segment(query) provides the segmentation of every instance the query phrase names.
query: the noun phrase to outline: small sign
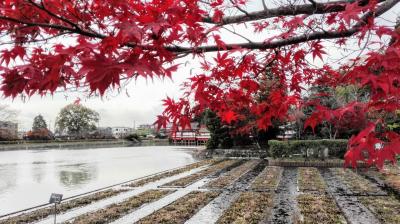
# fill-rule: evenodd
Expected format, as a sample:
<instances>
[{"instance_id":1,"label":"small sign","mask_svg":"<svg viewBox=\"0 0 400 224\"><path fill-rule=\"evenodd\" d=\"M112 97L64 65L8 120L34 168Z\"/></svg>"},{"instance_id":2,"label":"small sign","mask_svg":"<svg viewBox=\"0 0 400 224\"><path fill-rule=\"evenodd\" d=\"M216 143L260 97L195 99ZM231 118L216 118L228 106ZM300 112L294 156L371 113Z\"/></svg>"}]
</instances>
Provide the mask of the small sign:
<instances>
[{"instance_id":1,"label":"small sign","mask_svg":"<svg viewBox=\"0 0 400 224\"><path fill-rule=\"evenodd\" d=\"M49 203L61 203L62 198L63 196L62 194L52 193L50 198Z\"/></svg>"}]
</instances>

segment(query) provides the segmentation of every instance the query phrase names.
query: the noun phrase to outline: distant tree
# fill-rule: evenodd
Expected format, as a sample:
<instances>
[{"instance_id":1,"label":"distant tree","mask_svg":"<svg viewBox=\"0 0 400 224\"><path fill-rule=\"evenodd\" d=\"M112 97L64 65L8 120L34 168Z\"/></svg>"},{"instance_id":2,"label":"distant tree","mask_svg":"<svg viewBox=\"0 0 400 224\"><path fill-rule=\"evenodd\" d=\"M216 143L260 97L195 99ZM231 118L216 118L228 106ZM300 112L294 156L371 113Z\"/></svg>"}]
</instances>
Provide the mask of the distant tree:
<instances>
[{"instance_id":1,"label":"distant tree","mask_svg":"<svg viewBox=\"0 0 400 224\"><path fill-rule=\"evenodd\" d=\"M367 125L370 112L366 112L364 103L370 98L365 88L360 88L354 85L338 86L334 88L324 85L318 85L310 88L310 94L303 100L306 102L300 111L296 111L292 114L295 119L295 125L299 132L302 132L297 137L306 139L323 138L335 139L338 138L348 138L359 133ZM322 120L319 124L314 123L317 120ZM343 105L347 105L345 109Z\"/></svg>"},{"instance_id":2,"label":"distant tree","mask_svg":"<svg viewBox=\"0 0 400 224\"><path fill-rule=\"evenodd\" d=\"M25 137L24 138L24 139L29 140L49 140L54 139L54 136L52 132L51 132L46 128L40 128L35 130L29 131L27 132Z\"/></svg>"},{"instance_id":3,"label":"distant tree","mask_svg":"<svg viewBox=\"0 0 400 224\"><path fill-rule=\"evenodd\" d=\"M35 117L33 123L32 127L32 131L37 131L41 129L47 129L47 124L42 115L40 113L39 115Z\"/></svg>"},{"instance_id":4,"label":"distant tree","mask_svg":"<svg viewBox=\"0 0 400 224\"><path fill-rule=\"evenodd\" d=\"M391 116L389 115L385 117L385 119L388 125L388 128L392 131L396 131L394 132L400 133L400 110L397 110L394 116L392 113Z\"/></svg>"},{"instance_id":5,"label":"distant tree","mask_svg":"<svg viewBox=\"0 0 400 224\"><path fill-rule=\"evenodd\" d=\"M229 128L225 125L223 125L219 117L213 112L209 110L207 110L204 115L204 121L207 127L210 132L210 138L207 143L206 147L208 148L206 149L227 148L231 148L233 145L233 140L229 132Z\"/></svg>"},{"instance_id":6,"label":"distant tree","mask_svg":"<svg viewBox=\"0 0 400 224\"><path fill-rule=\"evenodd\" d=\"M96 124L99 120L99 114L95 111L82 105L78 104L71 104L62 108L56 119L56 127L57 131L63 133L65 132L75 137L84 137L91 131L96 130Z\"/></svg>"}]
</instances>

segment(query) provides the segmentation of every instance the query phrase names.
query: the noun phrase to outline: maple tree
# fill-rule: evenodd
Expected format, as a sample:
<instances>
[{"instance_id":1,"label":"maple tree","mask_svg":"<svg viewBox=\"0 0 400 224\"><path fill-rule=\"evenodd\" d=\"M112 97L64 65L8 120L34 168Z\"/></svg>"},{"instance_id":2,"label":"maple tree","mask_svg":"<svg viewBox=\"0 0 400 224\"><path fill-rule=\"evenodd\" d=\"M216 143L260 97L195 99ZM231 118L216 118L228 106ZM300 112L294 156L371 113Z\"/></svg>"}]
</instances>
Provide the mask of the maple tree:
<instances>
[{"instance_id":1,"label":"maple tree","mask_svg":"<svg viewBox=\"0 0 400 224\"><path fill-rule=\"evenodd\" d=\"M351 102L333 110L319 105L318 101L313 102L316 110L304 125L313 127L321 122L332 119L332 114L339 118L355 111L355 104L366 114L393 113L399 109L400 44L394 21L387 21L386 14L396 9L399 0L341 0L324 2L315 0L283 0L279 1L247 0L158 0L140 1L126 0L94 1L72 0L6 0L0 2L0 27L2 50L0 54L1 90L6 97L53 93L58 89L67 89L71 87L86 88L92 93L104 94L108 88L119 88L124 81L137 78L170 77L180 66L179 59L188 55L201 62L202 72L192 76L184 85L184 93L180 99L167 98L164 102L165 110L157 119L157 124L164 127L168 121L176 127L186 127L194 116L207 109L214 111L225 124L231 125L246 120L246 125L242 125L234 131L245 133L255 129L264 130L271 126L273 120L288 121L288 110L303 107L303 96L309 86L324 84L332 87L354 85L367 90L370 96L366 102ZM354 166L359 159L381 166L386 158L395 162L395 155L400 153L400 135L385 128L384 120L371 116L370 122L364 130L350 140L346 161ZM340 50L353 53L334 61L334 52ZM383 148L374 147L380 142ZM257 96L267 92L262 98ZM251 7L258 2L258 7Z\"/></svg>"}]
</instances>

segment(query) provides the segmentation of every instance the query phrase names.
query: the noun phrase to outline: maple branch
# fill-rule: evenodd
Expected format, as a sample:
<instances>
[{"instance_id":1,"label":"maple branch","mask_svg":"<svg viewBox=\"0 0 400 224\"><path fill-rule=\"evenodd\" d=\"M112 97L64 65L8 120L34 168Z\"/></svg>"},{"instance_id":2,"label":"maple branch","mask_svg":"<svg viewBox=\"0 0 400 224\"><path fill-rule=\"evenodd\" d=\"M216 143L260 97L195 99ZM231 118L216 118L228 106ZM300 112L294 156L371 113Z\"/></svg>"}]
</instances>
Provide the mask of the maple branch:
<instances>
[{"instance_id":1,"label":"maple branch","mask_svg":"<svg viewBox=\"0 0 400 224\"><path fill-rule=\"evenodd\" d=\"M338 38L349 37L358 32L361 28L367 24L367 19L371 17L378 17L396 5L400 0L378 0L384 3L379 6L376 12L370 12L365 14L358 23L348 30L342 31L318 31L308 34L308 33L293 37L269 42L256 42L232 44L226 44L226 48L222 50L230 50L239 48L259 50L271 49L321 39L334 39ZM227 17L221 25L244 22L254 19L266 18L276 16L313 13L325 13L343 10L345 9L344 1L338 1L333 3L316 3L316 7L310 4L304 5L299 5L292 7L283 7L257 12L249 13L249 16L243 15ZM74 28L58 24L30 22L0 15L0 20L4 20L29 26L36 26L44 28L50 28L58 30L62 32L68 31L80 35L102 39L106 38L108 36L93 31L89 32L76 27ZM165 46L166 50L179 54L186 53L198 53L218 51L223 49L215 45L210 46L191 47L171 46ZM132 43L126 43L125 47L140 47L147 50L154 50L154 46L148 45L139 45ZM365 4L369 1L361 1L360 4Z\"/></svg>"},{"instance_id":2,"label":"maple branch","mask_svg":"<svg viewBox=\"0 0 400 224\"><path fill-rule=\"evenodd\" d=\"M47 23L40 23L24 21L15 18L3 16L0 15L0 20L3 20L16 23L22 24L28 26L36 26L44 28L50 28L55 29L61 31L69 31L72 33L80 34L85 36L99 38L103 39L107 36L97 33L90 32L80 29L73 28L57 24Z\"/></svg>"},{"instance_id":3,"label":"maple branch","mask_svg":"<svg viewBox=\"0 0 400 224\"><path fill-rule=\"evenodd\" d=\"M74 27L78 30L80 30L80 27L76 24L65 18L57 15L52 12L45 7L43 0L41 0L41 4L40 5L36 3L32 0L28 0L31 4L40 10L44 11L45 12L49 15L58 19Z\"/></svg>"},{"instance_id":4,"label":"maple branch","mask_svg":"<svg viewBox=\"0 0 400 224\"><path fill-rule=\"evenodd\" d=\"M230 0L230 1L234 7L238 9L239 11L243 13L247 16L250 16L248 12L240 7L232 0Z\"/></svg>"},{"instance_id":5,"label":"maple branch","mask_svg":"<svg viewBox=\"0 0 400 224\"><path fill-rule=\"evenodd\" d=\"M222 27L222 29L226 30L231 33L240 37L244 39L250 43L253 43L253 41L252 41L248 38L238 33L233 30L231 30L225 27Z\"/></svg>"},{"instance_id":6,"label":"maple branch","mask_svg":"<svg viewBox=\"0 0 400 224\"><path fill-rule=\"evenodd\" d=\"M72 33L68 31L64 32L60 32L60 33L53 36L48 37L46 38L38 39L27 41L16 41L4 42L0 43L0 46L4 45L17 44L32 43L45 42L52 39L62 36L67 35Z\"/></svg>"},{"instance_id":7,"label":"maple branch","mask_svg":"<svg viewBox=\"0 0 400 224\"><path fill-rule=\"evenodd\" d=\"M340 12L345 10L347 4L352 3L346 0L342 0L340 1L331 2L323 3L318 3L313 0L314 4L291 5L287 6L283 6L271 9L264 9L260 11L250 12L246 14L239 15L233 16L226 16L222 18L222 22L218 23L224 25L236 23L240 23L258 20L276 17L281 16L292 16L304 14L312 15L313 14L323 14L335 12ZM211 17L207 17L203 19L203 22L216 24ZM370 1L366 0L367 1L360 1L360 6L366 5ZM378 0L378 3L387 1L385 0Z\"/></svg>"},{"instance_id":8,"label":"maple branch","mask_svg":"<svg viewBox=\"0 0 400 224\"><path fill-rule=\"evenodd\" d=\"M258 50L272 49L290 45L297 44L314 40L327 39L334 39L338 38L349 37L361 30L361 28L367 24L367 20L371 17L378 17L392 8L398 3L400 2L400 0L387 0L374 12L369 12L362 16L359 22L355 24L352 28L344 31L320 31L301 35L285 39L278 40L265 43L265 42L242 43L236 44L226 44L225 50L229 50L241 48ZM166 49L170 51L179 53L188 52L198 52L196 53L210 52L222 50L220 47L212 45L214 46L203 46L195 48L174 46L172 47L166 47Z\"/></svg>"}]
</instances>

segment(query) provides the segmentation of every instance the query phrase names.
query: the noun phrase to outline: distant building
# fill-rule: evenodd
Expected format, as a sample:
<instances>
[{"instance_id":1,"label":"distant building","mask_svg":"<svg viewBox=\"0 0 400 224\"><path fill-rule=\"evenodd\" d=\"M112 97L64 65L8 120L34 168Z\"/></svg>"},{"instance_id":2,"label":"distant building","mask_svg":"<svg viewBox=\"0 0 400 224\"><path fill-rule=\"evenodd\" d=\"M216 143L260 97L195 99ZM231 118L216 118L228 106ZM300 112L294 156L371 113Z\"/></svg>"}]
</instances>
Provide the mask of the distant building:
<instances>
[{"instance_id":1,"label":"distant building","mask_svg":"<svg viewBox=\"0 0 400 224\"><path fill-rule=\"evenodd\" d=\"M133 128L127 127L111 127L111 131L113 136L116 138L123 138L133 133L134 132Z\"/></svg>"},{"instance_id":2,"label":"distant building","mask_svg":"<svg viewBox=\"0 0 400 224\"><path fill-rule=\"evenodd\" d=\"M293 123L287 123L287 124L279 126L281 133L282 134L275 136L279 139L285 140L295 138L297 132L295 131L293 127Z\"/></svg>"},{"instance_id":3,"label":"distant building","mask_svg":"<svg viewBox=\"0 0 400 224\"><path fill-rule=\"evenodd\" d=\"M211 138L210 133L210 132L205 125L201 125L197 132L197 133L196 137L197 141L201 142L205 144L208 140L209 139Z\"/></svg>"},{"instance_id":4,"label":"distant building","mask_svg":"<svg viewBox=\"0 0 400 224\"><path fill-rule=\"evenodd\" d=\"M106 139L115 138L113 134L112 128L110 127L98 127L94 134L94 137L97 138Z\"/></svg>"},{"instance_id":5,"label":"distant building","mask_svg":"<svg viewBox=\"0 0 400 224\"><path fill-rule=\"evenodd\" d=\"M7 121L0 121L0 140L11 140L18 139L18 124L13 122Z\"/></svg>"},{"instance_id":6,"label":"distant building","mask_svg":"<svg viewBox=\"0 0 400 224\"><path fill-rule=\"evenodd\" d=\"M210 137L210 133L208 129L207 129L205 125L200 125L196 122L192 122L190 126L186 127L186 128L175 131L172 131L170 137L171 141L176 144L195 145L201 145L206 143Z\"/></svg>"},{"instance_id":7,"label":"distant building","mask_svg":"<svg viewBox=\"0 0 400 224\"><path fill-rule=\"evenodd\" d=\"M150 124L142 124L138 126L138 129L153 129L154 125Z\"/></svg>"},{"instance_id":8,"label":"distant building","mask_svg":"<svg viewBox=\"0 0 400 224\"><path fill-rule=\"evenodd\" d=\"M136 128L135 133L141 136L153 135L156 131L155 130L154 125L150 124L142 124L140 125L139 125L137 129Z\"/></svg>"}]
</instances>

